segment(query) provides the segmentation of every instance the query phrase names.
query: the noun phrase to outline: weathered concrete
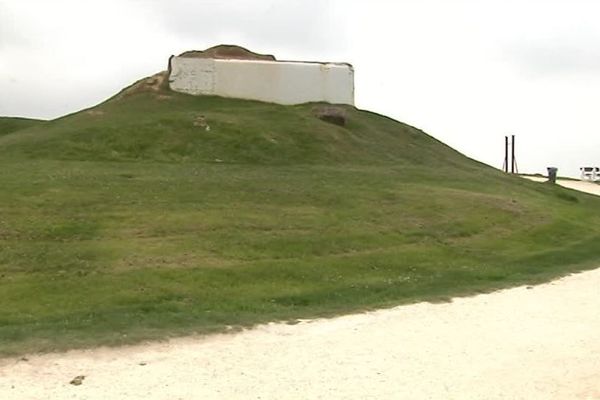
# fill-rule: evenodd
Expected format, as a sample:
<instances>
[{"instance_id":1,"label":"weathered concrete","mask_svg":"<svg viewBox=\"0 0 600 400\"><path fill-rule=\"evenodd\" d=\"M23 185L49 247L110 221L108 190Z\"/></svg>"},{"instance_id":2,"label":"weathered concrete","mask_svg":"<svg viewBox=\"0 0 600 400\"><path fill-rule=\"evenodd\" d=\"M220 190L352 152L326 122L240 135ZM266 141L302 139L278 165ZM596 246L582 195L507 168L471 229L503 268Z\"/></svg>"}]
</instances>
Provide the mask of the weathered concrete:
<instances>
[{"instance_id":1,"label":"weathered concrete","mask_svg":"<svg viewBox=\"0 0 600 400\"><path fill-rule=\"evenodd\" d=\"M171 90L196 95L210 95L255 100L290 105L311 102L326 102L334 104L354 104L354 72L351 65L340 63L322 63L282 61L196 58L178 56L170 59L170 71L169 82Z\"/></svg>"}]
</instances>

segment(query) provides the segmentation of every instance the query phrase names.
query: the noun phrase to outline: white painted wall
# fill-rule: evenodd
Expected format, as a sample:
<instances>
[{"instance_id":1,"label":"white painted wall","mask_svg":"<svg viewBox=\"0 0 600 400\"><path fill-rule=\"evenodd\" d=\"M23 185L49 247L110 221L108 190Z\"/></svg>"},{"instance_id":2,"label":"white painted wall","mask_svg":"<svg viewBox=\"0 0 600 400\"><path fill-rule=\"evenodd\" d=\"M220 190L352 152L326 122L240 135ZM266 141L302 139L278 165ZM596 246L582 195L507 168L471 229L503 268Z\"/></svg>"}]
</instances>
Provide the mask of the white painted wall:
<instances>
[{"instance_id":1,"label":"white painted wall","mask_svg":"<svg viewBox=\"0 0 600 400\"><path fill-rule=\"evenodd\" d=\"M346 64L245 60L172 57L171 62L170 86L172 90L195 95L210 95L255 100L290 105L311 102L326 102L334 104L354 104L354 72L352 66Z\"/></svg>"}]
</instances>

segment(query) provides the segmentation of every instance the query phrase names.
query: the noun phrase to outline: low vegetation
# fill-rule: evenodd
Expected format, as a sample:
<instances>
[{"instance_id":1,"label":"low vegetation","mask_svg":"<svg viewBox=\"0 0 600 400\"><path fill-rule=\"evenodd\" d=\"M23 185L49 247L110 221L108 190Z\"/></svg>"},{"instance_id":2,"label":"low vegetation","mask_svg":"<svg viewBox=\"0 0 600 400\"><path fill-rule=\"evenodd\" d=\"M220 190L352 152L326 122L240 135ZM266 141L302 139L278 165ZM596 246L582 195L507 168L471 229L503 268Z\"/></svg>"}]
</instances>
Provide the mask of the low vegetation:
<instances>
[{"instance_id":1,"label":"low vegetation","mask_svg":"<svg viewBox=\"0 0 600 400\"><path fill-rule=\"evenodd\" d=\"M23 118L13 117L0 117L0 137L29 127L35 126L44 122L40 120Z\"/></svg>"},{"instance_id":2,"label":"low vegetation","mask_svg":"<svg viewBox=\"0 0 600 400\"><path fill-rule=\"evenodd\" d=\"M290 107L226 99L140 91L123 94L97 107L42 124L34 123L9 132L0 126L0 351L4 355L106 344L113 345L187 334L224 331L270 321L292 321L421 301L444 301L456 296L484 292L513 285L535 283L594 266L600 262L600 200L593 196L508 175L469 159L418 130L384 117L346 107L347 125L342 127L316 119L313 105Z\"/></svg>"}]
</instances>

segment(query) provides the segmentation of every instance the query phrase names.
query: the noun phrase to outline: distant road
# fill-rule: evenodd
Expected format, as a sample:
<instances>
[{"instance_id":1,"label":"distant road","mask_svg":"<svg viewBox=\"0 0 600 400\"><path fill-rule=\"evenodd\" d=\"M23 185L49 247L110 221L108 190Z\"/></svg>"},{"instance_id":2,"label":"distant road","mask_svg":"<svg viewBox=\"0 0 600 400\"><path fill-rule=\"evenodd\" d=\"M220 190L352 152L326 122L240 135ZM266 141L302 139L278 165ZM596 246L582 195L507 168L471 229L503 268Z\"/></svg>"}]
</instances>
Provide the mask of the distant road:
<instances>
[{"instance_id":1,"label":"distant road","mask_svg":"<svg viewBox=\"0 0 600 400\"><path fill-rule=\"evenodd\" d=\"M584 181L577 181L561 179L558 179L557 182L561 186L580 191L600 196L600 184ZM521 176L524 178L538 182L543 182L547 181L547 178L536 177L530 176Z\"/></svg>"}]
</instances>

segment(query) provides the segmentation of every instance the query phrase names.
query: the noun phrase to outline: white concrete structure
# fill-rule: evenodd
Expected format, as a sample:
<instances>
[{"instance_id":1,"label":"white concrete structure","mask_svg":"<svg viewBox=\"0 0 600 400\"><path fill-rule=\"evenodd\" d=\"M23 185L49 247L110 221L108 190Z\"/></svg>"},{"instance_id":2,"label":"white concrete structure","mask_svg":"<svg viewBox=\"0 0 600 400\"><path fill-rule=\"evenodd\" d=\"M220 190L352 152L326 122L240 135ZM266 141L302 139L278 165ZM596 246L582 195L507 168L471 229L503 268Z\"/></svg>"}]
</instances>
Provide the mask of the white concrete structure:
<instances>
[{"instance_id":1,"label":"white concrete structure","mask_svg":"<svg viewBox=\"0 0 600 400\"><path fill-rule=\"evenodd\" d=\"M580 168L581 172L581 180L596 181L600 181L600 167L582 167Z\"/></svg>"},{"instance_id":2,"label":"white concrete structure","mask_svg":"<svg viewBox=\"0 0 600 400\"><path fill-rule=\"evenodd\" d=\"M247 99L289 105L311 102L326 102L334 104L354 105L354 72L351 65L340 63L323 63L279 61L226 59L183 57L171 57L169 81L171 90L196 95L215 95L225 97Z\"/></svg>"}]
</instances>

